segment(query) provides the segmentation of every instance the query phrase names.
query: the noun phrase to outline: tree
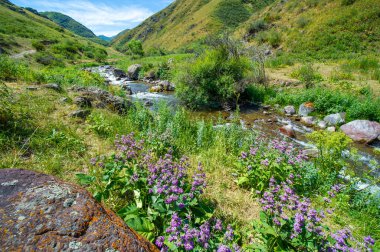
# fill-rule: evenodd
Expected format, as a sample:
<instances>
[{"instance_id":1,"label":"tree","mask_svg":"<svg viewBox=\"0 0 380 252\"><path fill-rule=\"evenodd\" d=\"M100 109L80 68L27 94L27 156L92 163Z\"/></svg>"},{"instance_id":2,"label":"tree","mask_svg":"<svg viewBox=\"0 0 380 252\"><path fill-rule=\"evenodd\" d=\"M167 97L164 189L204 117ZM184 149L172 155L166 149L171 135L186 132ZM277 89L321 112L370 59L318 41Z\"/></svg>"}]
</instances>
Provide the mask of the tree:
<instances>
[{"instance_id":1,"label":"tree","mask_svg":"<svg viewBox=\"0 0 380 252\"><path fill-rule=\"evenodd\" d=\"M144 54L143 45L142 47L142 42L138 40L131 40L128 44L128 48L133 57L138 56L143 56Z\"/></svg>"}]
</instances>

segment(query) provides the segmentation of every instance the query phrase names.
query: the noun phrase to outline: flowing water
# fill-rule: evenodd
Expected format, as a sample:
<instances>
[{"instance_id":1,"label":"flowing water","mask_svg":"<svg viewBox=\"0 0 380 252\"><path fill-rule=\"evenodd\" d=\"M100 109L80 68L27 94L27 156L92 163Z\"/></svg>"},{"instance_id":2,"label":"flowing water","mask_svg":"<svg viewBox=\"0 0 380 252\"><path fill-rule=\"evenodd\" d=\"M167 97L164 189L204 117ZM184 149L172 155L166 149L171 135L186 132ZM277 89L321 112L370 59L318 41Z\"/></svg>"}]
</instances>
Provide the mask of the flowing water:
<instances>
[{"instance_id":1,"label":"flowing water","mask_svg":"<svg viewBox=\"0 0 380 252\"><path fill-rule=\"evenodd\" d=\"M265 110L257 106L242 107L240 113L240 120L243 127L253 129L262 133L271 138L285 138L293 142L301 148L308 149L315 149L315 146L309 143L306 136L309 133L313 132L316 128L306 126L296 120L295 117L287 117L277 114L274 109ZM178 104L177 100L173 92L159 93L152 93L148 91L153 85L137 81L131 81L127 78L116 78L112 71L113 67L103 66L96 68L91 68L91 72L96 72L103 76L111 85L121 85L126 84L131 88L132 92L131 99L135 101L138 100L144 102L150 101L152 105L163 100L172 105ZM380 146L357 144L353 145L358 151L360 164L356 167L359 174L365 170L372 170L379 167L380 161L380 155L375 152L375 148L379 148ZM223 119L229 120L233 120L233 114L220 110L211 110L207 111L191 112L195 117L208 119L213 118L216 122L221 115ZM292 125L296 135L293 139L282 134L279 129L283 126L288 124ZM375 176L380 176L380 169L373 172Z\"/></svg>"}]
</instances>

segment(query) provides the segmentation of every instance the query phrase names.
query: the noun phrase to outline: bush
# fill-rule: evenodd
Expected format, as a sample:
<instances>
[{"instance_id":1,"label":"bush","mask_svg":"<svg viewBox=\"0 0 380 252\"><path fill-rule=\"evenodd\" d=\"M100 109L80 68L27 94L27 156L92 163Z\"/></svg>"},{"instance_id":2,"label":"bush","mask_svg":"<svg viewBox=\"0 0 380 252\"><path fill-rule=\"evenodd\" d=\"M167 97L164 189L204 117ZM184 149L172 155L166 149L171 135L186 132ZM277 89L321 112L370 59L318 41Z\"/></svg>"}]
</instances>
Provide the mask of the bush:
<instances>
[{"instance_id":1,"label":"bush","mask_svg":"<svg viewBox=\"0 0 380 252\"><path fill-rule=\"evenodd\" d=\"M275 30L269 30L271 31L266 31L258 33L256 39L257 39L259 43L267 43L273 47L279 47L282 41L281 34Z\"/></svg>"},{"instance_id":2,"label":"bush","mask_svg":"<svg viewBox=\"0 0 380 252\"><path fill-rule=\"evenodd\" d=\"M357 1L355 0L342 0L341 4L343 5L341 6L348 6L353 4Z\"/></svg>"},{"instance_id":3,"label":"bush","mask_svg":"<svg viewBox=\"0 0 380 252\"><path fill-rule=\"evenodd\" d=\"M177 77L177 94L181 101L190 107L197 108L208 105L215 106L220 106L226 103L237 103L241 94L246 91L247 84L246 79L252 74L253 66L252 62L248 58L241 55L238 43L226 37L216 41L212 47L197 58L187 64Z\"/></svg>"},{"instance_id":4,"label":"bush","mask_svg":"<svg viewBox=\"0 0 380 252\"><path fill-rule=\"evenodd\" d=\"M322 76L319 74L311 64L307 64L300 67L300 68L291 74L291 76L299 79L305 83L306 88L310 88L314 86L316 84L314 83L322 80Z\"/></svg>"},{"instance_id":5,"label":"bush","mask_svg":"<svg viewBox=\"0 0 380 252\"><path fill-rule=\"evenodd\" d=\"M11 100L10 92L6 85L0 81L0 129L2 129L4 125L5 126L12 115L10 107L10 98Z\"/></svg>"},{"instance_id":6,"label":"bush","mask_svg":"<svg viewBox=\"0 0 380 252\"><path fill-rule=\"evenodd\" d=\"M142 42L138 40L132 40L127 44L130 54L131 52L132 57L139 56L143 56L144 54L143 45L142 47Z\"/></svg>"},{"instance_id":7,"label":"bush","mask_svg":"<svg viewBox=\"0 0 380 252\"><path fill-rule=\"evenodd\" d=\"M45 45L40 41L34 41L33 40L32 45L37 51L43 51L45 49Z\"/></svg>"},{"instance_id":8,"label":"bush","mask_svg":"<svg viewBox=\"0 0 380 252\"><path fill-rule=\"evenodd\" d=\"M215 11L216 18L217 17L225 26L230 27L235 27L239 25L241 23L245 21L250 17L250 13L244 6L241 1L242 0L224 0L219 3Z\"/></svg>"},{"instance_id":9,"label":"bush","mask_svg":"<svg viewBox=\"0 0 380 252\"><path fill-rule=\"evenodd\" d=\"M266 22L262 19L258 19L260 20L257 20L251 24L249 26L247 30L247 31L249 35L253 35L261 31L266 30L268 26Z\"/></svg>"},{"instance_id":10,"label":"bush","mask_svg":"<svg viewBox=\"0 0 380 252\"><path fill-rule=\"evenodd\" d=\"M41 53L37 53L35 56L37 62L45 66L64 66L64 64L62 60L57 58L53 55L49 53L45 52L39 52Z\"/></svg>"}]
</instances>

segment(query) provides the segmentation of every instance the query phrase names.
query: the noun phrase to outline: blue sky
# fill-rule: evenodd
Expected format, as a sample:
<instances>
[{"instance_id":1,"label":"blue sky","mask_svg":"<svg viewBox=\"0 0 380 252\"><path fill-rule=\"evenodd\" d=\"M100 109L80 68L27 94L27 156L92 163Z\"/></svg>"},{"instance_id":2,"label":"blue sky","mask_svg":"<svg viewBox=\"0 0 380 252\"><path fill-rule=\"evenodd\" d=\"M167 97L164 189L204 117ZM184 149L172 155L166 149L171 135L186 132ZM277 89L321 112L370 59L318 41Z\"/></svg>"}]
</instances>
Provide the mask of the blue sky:
<instances>
[{"instance_id":1,"label":"blue sky","mask_svg":"<svg viewBox=\"0 0 380 252\"><path fill-rule=\"evenodd\" d=\"M140 0L136 1L130 0L113 0L109 1L105 0L10 0L16 5L24 7L31 7L39 11L55 11L63 13L70 16L83 24L92 30L95 34L100 35L113 36L125 29L135 27L148 17L169 5L174 0Z\"/></svg>"}]
</instances>

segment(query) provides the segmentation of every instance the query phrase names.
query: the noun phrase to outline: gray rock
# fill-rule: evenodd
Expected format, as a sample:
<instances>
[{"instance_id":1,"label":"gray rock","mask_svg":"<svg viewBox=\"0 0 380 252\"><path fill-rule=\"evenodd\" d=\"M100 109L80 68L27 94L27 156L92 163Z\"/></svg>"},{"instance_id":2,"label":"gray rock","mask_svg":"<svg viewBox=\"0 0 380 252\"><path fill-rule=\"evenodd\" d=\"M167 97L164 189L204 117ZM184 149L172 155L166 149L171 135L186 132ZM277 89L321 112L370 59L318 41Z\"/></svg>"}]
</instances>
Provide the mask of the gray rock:
<instances>
[{"instance_id":1,"label":"gray rock","mask_svg":"<svg viewBox=\"0 0 380 252\"><path fill-rule=\"evenodd\" d=\"M326 129L327 127L327 123L323 120L322 120L318 122L318 127L322 129Z\"/></svg>"},{"instance_id":2,"label":"gray rock","mask_svg":"<svg viewBox=\"0 0 380 252\"><path fill-rule=\"evenodd\" d=\"M144 104L144 106L149 107L153 106L153 102L151 101L146 101Z\"/></svg>"},{"instance_id":3,"label":"gray rock","mask_svg":"<svg viewBox=\"0 0 380 252\"><path fill-rule=\"evenodd\" d=\"M140 64L133 64L135 65L131 65L128 69L128 76L133 80L138 80L139 76L139 73L142 67Z\"/></svg>"},{"instance_id":4,"label":"gray rock","mask_svg":"<svg viewBox=\"0 0 380 252\"><path fill-rule=\"evenodd\" d=\"M102 103L109 109L115 111L116 111L121 114L124 114L127 110L129 108L133 106L133 103L118 96L115 96L108 92L104 90L98 88L92 87L79 87L75 86L71 88L71 91L77 92L81 92L83 97L88 97L92 100L96 100L97 102Z\"/></svg>"},{"instance_id":5,"label":"gray rock","mask_svg":"<svg viewBox=\"0 0 380 252\"><path fill-rule=\"evenodd\" d=\"M127 76L127 75L123 70L119 69L115 69L117 68L113 69L112 68L112 72L115 77L120 80L120 79L128 77Z\"/></svg>"},{"instance_id":6,"label":"gray rock","mask_svg":"<svg viewBox=\"0 0 380 252\"><path fill-rule=\"evenodd\" d=\"M329 128L328 126L327 131L332 132L336 132L336 127L332 126L330 127Z\"/></svg>"},{"instance_id":7,"label":"gray rock","mask_svg":"<svg viewBox=\"0 0 380 252\"><path fill-rule=\"evenodd\" d=\"M327 124L331 126L335 126L339 124L345 123L346 113L338 113L336 114L332 114L325 117L324 120Z\"/></svg>"},{"instance_id":8,"label":"gray rock","mask_svg":"<svg viewBox=\"0 0 380 252\"><path fill-rule=\"evenodd\" d=\"M370 143L377 139L380 135L380 123L372 121L366 120L356 120L341 126L341 130L354 141L364 143Z\"/></svg>"},{"instance_id":9,"label":"gray rock","mask_svg":"<svg viewBox=\"0 0 380 252\"><path fill-rule=\"evenodd\" d=\"M39 89L36 87L30 86L25 88L30 91L35 91Z\"/></svg>"},{"instance_id":10,"label":"gray rock","mask_svg":"<svg viewBox=\"0 0 380 252\"><path fill-rule=\"evenodd\" d=\"M284 113L289 115L293 115L296 114L296 110L294 106L286 106L284 109Z\"/></svg>"},{"instance_id":11,"label":"gray rock","mask_svg":"<svg viewBox=\"0 0 380 252\"><path fill-rule=\"evenodd\" d=\"M75 104L81 108L88 108L92 106L91 99L87 98L89 97L79 96L81 97L76 97L74 100L74 104Z\"/></svg>"},{"instance_id":12,"label":"gray rock","mask_svg":"<svg viewBox=\"0 0 380 252\"><path fill-rule=\"evenodd\" d=\"M86 110L78 110L73 112L68 116L73 117L79 118L83 119L86 119L88 115L89 116L91 112L92 111Z\"/></svg>"},{"instance_id":13,"label":"gray rock","mask_svg":"<svg viewBox=\"0 0 380 252\"><path fill-rule=\"evenodd\" d=\"M316 118L312 116L305 116L301 118L301 122L307 125L315 125L316 123Z\"/></svg>"},{"instance_id":14,"label":"gray rock","mask_svg":"<svg viewBox=\"0 0 380 252\"><path fill-rule=\"evenodd\" d=\"M42 86L45 88L50 89L60 92L58 91L61 91L62 90L60 85L59 85L55 83L50 83Z\"/></svg>"},{"instance_id":15,"label":"gray rock","mask_svg":"<svg viewBox=\"0 0 380 252\"><path fill-rule=\"evenodd\" d=\"M300 105L298 114L302 116L307 116L312 112L315 110L314 105L314 104L310 102L305 102L307 103L304 103Z\"/></svg>"}]
</instances>

